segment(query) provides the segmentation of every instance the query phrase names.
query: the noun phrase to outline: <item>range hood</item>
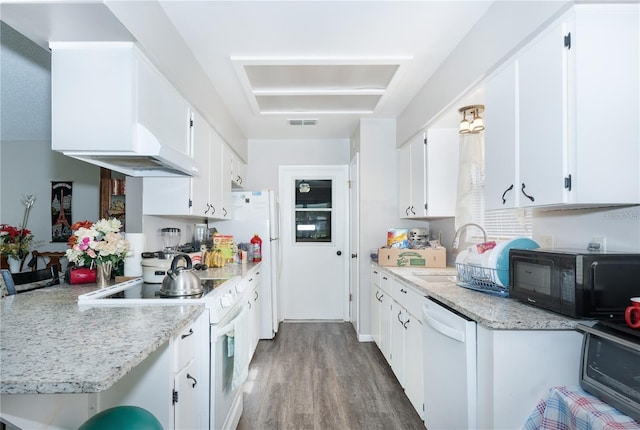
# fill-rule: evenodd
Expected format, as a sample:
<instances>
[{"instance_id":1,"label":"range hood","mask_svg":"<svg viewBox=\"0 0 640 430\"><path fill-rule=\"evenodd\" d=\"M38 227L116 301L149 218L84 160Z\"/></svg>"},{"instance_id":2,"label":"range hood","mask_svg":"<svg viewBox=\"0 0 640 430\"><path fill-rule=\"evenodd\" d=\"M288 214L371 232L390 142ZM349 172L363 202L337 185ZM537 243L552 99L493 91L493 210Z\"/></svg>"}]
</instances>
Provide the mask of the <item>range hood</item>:
<instances>
[{"instance_id":1,"label":"range hood","mask_svg":"<svg viewBox=\"0 0 640 430\"><path fill-rule=\"evenodd\" d=\"M196 161L191 157L167 145L162 145L154 135L143 125L136 124L136 139L130 150L124 151L110 151L106 149L97 150L93 149L79 150L60 150L62 154L82 161L135 177L164 177L187 176L199 176L199 169Z\"/></svg>"}]
</instances>

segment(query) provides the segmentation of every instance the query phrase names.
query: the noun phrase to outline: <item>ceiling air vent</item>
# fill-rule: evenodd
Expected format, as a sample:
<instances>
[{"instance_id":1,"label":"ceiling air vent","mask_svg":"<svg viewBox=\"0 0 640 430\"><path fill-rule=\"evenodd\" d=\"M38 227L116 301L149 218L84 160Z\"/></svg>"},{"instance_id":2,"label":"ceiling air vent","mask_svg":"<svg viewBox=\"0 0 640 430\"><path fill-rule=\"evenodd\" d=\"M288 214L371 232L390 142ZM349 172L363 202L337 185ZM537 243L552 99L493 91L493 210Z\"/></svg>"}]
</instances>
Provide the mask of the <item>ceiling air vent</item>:
<instances>
[{"instance_id":1,"label":"ceiling air vent","mask_svg":"<svg viewBox=\"0 0 640 430\"><path fill-rule=\"evenodd\" d=\"M291 126L308 126L317 125L317 119L289 119L287 123Z\"/></svg>"}]
</instances>

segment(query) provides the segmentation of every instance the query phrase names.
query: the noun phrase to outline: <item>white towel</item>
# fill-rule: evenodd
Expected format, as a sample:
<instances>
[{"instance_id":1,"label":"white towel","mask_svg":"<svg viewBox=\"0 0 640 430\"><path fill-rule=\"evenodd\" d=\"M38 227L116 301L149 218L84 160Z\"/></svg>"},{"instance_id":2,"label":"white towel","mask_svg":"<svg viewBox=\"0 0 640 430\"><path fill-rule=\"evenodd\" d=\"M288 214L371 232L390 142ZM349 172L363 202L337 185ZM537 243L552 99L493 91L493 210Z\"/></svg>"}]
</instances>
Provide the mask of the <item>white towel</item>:
<instances>
[{"instance_id":1,"label":"white towel","mask_svg":"<svg viewBox=\"0 0 640 430\"><path fill-rule=\"evenodd\" d=\"M233 345L234 366L233 369L232 384L231 388L234 390L242 385L246 380L248 376L249 356L250 345L248 325L249 323L247 310L246 307L241 312L241 314L234 324Z\"/></svg>"}]
</instances>

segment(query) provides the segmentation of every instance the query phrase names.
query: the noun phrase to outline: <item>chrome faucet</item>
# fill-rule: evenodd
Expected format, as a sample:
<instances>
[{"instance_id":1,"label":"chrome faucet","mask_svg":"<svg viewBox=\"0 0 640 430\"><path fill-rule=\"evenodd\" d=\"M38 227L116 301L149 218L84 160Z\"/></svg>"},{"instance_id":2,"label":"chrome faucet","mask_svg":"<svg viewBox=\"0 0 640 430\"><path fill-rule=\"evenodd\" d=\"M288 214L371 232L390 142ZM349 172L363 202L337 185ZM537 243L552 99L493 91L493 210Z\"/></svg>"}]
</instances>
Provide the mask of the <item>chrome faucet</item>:
<instances>
[{"instance_id":1,"label":"chrome faucet","mask_svg":"<svg viewBox=\"0 0 640 430\"><path fill-rule=\"evenodd\" d=\"M468 227L472 226L476 227L482 231L484 237L483 242L487 242L487 236L486 232L483 227L477 224L473 223L467 223L458 228L455 233L453 241L451 247L453 249L458 249L460 236L461 231L462 231Z\"/></svg>"}]
</instances>

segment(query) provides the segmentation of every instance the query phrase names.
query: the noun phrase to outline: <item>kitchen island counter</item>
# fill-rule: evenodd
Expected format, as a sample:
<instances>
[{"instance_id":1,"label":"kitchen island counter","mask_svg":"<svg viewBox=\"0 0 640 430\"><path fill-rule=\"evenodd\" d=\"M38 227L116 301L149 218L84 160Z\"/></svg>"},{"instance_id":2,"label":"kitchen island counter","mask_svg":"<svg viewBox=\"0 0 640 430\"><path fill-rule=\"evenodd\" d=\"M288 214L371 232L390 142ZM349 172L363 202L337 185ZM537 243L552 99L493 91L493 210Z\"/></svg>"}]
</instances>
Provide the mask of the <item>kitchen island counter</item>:
<instances>
[{"instance_id":1,"label":"kitchen island counter","mask_svg":"<svg viewBox=\"0 0 640 430\"><path fill-rule=\"evenodd\" d=\"M522 303L514 299L501 297L487 293L480 292L461 287L450 281L438 280L434 282L425 280L425 276L416 277L416 274L436 276L440 277L444 275L455 276L457 272L454 267L435 269L410 267L385 267L372 263L381 269L387 271L401 281L414 287L419 291L439 301L487 328L499 330L572 330L580 320L570 318Z\"/></svg>"},{"instance_id":2,"label":"kitchen island counter","mask_svg":"<svg viewBox=\"0 0 640 430\"><path fill-rule=\"evenodd\" d=\"M0 394L45 394L92 393L104 391L142 362L152 353L198 317L204 310L204 304L155 306L78 306L77 297L96 289L94 284L80 285L59 285L3 298L0 302Z\"/></svg>"}]
</instances>

